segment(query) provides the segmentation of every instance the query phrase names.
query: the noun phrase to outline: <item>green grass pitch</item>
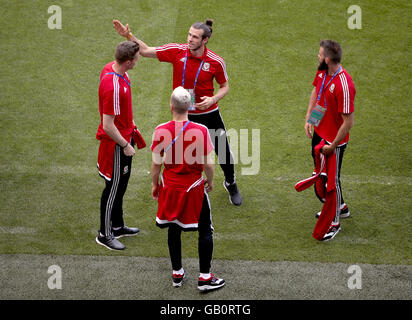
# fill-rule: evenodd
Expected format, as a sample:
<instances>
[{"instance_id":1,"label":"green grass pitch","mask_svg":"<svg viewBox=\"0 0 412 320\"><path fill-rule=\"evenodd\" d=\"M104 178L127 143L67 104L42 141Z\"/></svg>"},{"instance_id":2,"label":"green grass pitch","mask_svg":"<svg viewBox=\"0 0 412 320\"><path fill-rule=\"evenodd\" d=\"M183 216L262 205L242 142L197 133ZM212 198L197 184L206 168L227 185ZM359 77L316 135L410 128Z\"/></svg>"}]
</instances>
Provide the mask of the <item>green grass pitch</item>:
<instances>
[{"instance_id":1,"label":"green grass pitch","mask_svg":"<svg viewBox=\"0 0 412 320\"><path fill-rule=\"evenodd\" d=\"M174 42L185 42L188 29L193 22L214 18L214 33L207 47L225 58L231 91L219 104L227 129L248 129L250 139L252 129L260 129L260 170L258 175L241 175L242 162L236 166L238 184L244 200L242 207L232 207L222 186L223 174L216 165L215 190L210 194L215 234L214 258L230 260L328 262L411 265L411 214L412 160L410 95L411 87L412 5L410 1L356 1L362 10L362 30L348 29L348 8L354 1L283 1L267 0L251 1L127 0L113 1L1 1L0 38L0 132L1 142L0 165L0 254L79 255L119 255L94 244L99 222L99 204L104 182L98 175L96 168L98 145L95 135L99 122L98 93L99 75L104 65L113 59L114 48L123 39L116 34L111 21L115 18L130 25L131 31L151 46ZM353 77L357 91L355 103L355 123L344 159L341 179L345 199L353 217L342 221L342 231L331 243L319 243L311 237L315 223L314 214L322 208L311 189L299 194L293 188L295 183L311 174L310 140L304 134L304 119L316 69L319 40L327 38L336 39L343 47L342 64ZM156 203L151 199L150 170L151 156L149 148L137 151L133 163L132 174L124 201L126 224L142 229L139 236L125 240L125 256L168 257L166 233L155 226ZM130 71L135 121L149 143L155 126L170 119L168 102L172 87L172 66L153 59L141 58L135 69ZM183 239L184 258L197 258L197 233L185 233ZM52 3L62 8L62 29L50 30L47 23L50 15L47 10Z\"/></svg>"}]
</instances>

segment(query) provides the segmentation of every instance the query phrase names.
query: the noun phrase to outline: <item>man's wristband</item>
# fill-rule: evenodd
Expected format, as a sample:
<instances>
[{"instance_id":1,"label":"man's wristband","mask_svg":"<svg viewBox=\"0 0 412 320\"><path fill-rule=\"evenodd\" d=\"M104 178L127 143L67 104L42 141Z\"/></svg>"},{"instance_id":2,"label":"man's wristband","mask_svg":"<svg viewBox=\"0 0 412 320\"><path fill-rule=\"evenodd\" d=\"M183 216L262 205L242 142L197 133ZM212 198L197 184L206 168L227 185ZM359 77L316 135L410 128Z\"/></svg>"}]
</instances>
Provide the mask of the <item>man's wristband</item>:
<instances>
[{"instance_id":1,"label":"man's wristband","mask_svg":"<svg viewBox=\"0 0 412 320\"><path fill-rule=\"evenodd\" d=\"M130 31L127 37L127 40L130 41L130 40L133 36L133 35Z\"/></svg>"},{"instance_id":2,"label":"man's wristband","mask_svg":"<svg viewBox=\"0 0 412 320\"><path fill-rule=\"evenodd\" d=\"M122 147L123 149L127 147L129 145L128 141L124 147Z\"/></svg>"}]
</instances>

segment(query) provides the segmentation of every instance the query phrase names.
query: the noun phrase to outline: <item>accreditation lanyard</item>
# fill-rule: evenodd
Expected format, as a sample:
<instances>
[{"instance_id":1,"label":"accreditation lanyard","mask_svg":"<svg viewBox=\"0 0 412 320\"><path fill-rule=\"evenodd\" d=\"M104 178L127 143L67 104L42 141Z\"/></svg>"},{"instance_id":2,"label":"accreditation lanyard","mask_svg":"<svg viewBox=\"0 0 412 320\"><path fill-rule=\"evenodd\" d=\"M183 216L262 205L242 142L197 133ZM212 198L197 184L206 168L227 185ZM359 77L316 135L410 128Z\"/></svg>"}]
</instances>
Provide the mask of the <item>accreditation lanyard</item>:
<instances>
[{"instance_id":1,"label":"accreditation lanyard","mask_svg":"<svg viewBox=\"0 0 412 320\"><path fill-rule=\"evenodd\" d=\"M319 99L320 101L321 96L324 86L327 73L327 70L324 75L321 87L316 101L318 105ZM341 71L341 65L335 73L334 73L332 77L327 84L325 88L325 91L329 85L333 80L337 74ZM324 108L328 107L327 106L326 102L326 98L324 95Z\"/></svg>"},{"instance_id":2,"label":"accreditation lanyard","mask_svg":"<svg viewBox=\"0 0 412 320\"><path fill-rule=\"evenodd\" d=\"M126 78L119 74L115 72L109 72L104 75L105 76L111 74L113 74L123 79L129 87L131 87L130 83Z\"/></svg>"},{"instance_id":3,"label":"accreditation lanyard","mask_svg":"<svg viewBox=\"0 0 412 320\"><path fill-rule=\"evenodd\" d=\"M178 134L168 146L166 147L165 152L166 153L167 153L179 137L183 132L187 126L191 121L189 119L182 128Z\"/></svg>"},{"instance_id":4,"label":"accreditation lanyard","mask_svg":"<svg viewBox=\"0 0 412 320\"><path fill-rule=\"evenodd\" d=\"M185 57L183 69L182 82L182 87L184 87L185 81L185 74L187 63L188 56L188 52L186 52L186 56ZM205 61L205 59L203 59L200 65L198 70L194 81L194 85L193 90L195 89L200 72Z\"/></svg>"}]
</instances>

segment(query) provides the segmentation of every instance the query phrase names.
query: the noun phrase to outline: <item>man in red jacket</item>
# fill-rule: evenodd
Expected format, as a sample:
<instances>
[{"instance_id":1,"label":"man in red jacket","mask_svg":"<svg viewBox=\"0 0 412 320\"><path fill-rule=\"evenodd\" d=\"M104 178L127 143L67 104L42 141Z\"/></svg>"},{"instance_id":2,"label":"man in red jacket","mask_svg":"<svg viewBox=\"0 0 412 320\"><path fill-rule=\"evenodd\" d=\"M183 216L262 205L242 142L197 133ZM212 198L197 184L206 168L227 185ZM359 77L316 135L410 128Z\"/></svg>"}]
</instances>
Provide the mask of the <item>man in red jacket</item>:
<instances>
[{"instance_id":1,"label":"man in red jacket","mask_svg":"<svg viewBox=\"0 0 412 320\"><path fill-rule=\"evenodd\" d=\"M102 193L100 211L100 229L99 234L96 238L97 243L111 250L122 250L126 247L115 238L134 235L139 232L139 228L129 228L124 224L122 207L123 199L128 183L131 170L132 158L135 153L134 142L131 137L135 126L133 116L130 80L127 71L133 68L138 61L139 53L139 46L136 42L126 41L118 45L115 52L115 60L107 64L103 69L100 76L99 97L99 109L101 120L96 136L100 143L97 166L100 174L106 181L106 186Z\"/></svg>"},{"instance_id":2,"label":"man in red jacket","mask_svg":"<svg viewBox=\"0 0 412 320\"><path fill-rule=\"evenodd\" d=\"M327 143L321 150L326 156L335 151L336 159L336 175L335 179L337 198L337 210L336 215L329 232L325 235L325 240L332 239L340 230L339 218L344 218L349 217L350 213L348 208L343 199L341 188L340 177L343 155L349 140L349 130L354 126L354 100L356 92L352 78L340 63L342 55L342 50L340 46L337 42L330 40L321 40L318 58L319 64L317 73L313 82L314 87L312 91L306 115L305 130L306 134L312 141L312 156L315 157L314 148L319 144L322 139ZM314 131L312 137L312 126L314 126ZM319 217L320 213L315 216Z\"/></svg>"}]
</instances>

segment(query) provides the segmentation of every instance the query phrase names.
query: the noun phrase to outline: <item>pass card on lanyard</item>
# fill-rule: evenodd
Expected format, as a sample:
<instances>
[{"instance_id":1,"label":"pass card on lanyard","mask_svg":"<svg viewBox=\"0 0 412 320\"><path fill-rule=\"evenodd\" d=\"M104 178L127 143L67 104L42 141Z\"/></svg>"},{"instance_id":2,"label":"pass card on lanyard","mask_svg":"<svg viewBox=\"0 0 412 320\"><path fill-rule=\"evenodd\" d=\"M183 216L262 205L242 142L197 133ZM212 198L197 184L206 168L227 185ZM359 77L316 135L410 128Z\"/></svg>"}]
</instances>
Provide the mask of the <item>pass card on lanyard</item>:
<instances>
[{"instance_id":1,"label":"pass card on lanyard","mask_svg":"<svg viewBox=\"0 0 412 320\"><path fill-rule=\"evenodd\" d=\"M333 75L325 87L324 86L327 73L326 71L324 78L323 76L323 79L322 84L317 97L316 104L315 108L313 109L311 114L307 122L315 126L318 126L326 112L327 108L326 98L324 95L324 107L322 107L319 103L323 90L326 90L329 85L333 80L337 74L341 71L341 65L336 72Z\"/></svg>"},{"instance_id":2,"label":"pass card on lanyard","mask_svg":"<svg viewBox=\"0 0 412 320\"><path fill-rule=\"evenodd\" d=\"M189 111L190 109L191 111L196 109L195 107L196 99L195 94L195 90L197 83L198 77L205 61L205 58L201 63L197 72L196 77L195 75L194 85L193 89L187 89L191 96L191 103L189 107ZM185 75L187 63L188 55L186 51L186 54L184 62L182 80L182 87L184 87L185 81Z\"/></svg>"}]
</instances>

